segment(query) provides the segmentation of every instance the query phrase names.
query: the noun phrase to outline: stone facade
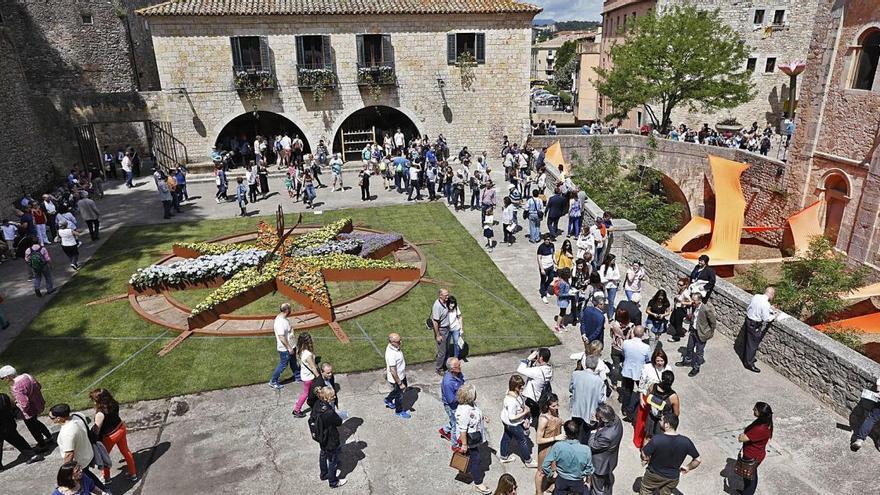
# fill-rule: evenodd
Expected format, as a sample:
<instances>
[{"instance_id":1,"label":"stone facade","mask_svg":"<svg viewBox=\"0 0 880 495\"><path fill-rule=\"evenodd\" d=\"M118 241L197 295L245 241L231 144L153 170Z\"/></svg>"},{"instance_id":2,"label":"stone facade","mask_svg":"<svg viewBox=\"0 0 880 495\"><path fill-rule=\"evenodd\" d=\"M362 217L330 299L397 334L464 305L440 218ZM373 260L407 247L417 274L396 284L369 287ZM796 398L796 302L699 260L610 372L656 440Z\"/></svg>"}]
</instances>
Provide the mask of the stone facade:
<instances>
[{"instance_id":1,"label":"stone facade","mask_svg":"<svg viewBox=\"0 0 880 495\"><path fill-rule=\"evenodd\" d=\"M496 15L376 15L367 20L354 16L299 16L295 18L282 16L224 16L221 23L217 18L192 16L161 16L149 18L161 83L167 102L159 110L159 120L171 120L176 137L185 143L195 161L204 160L224 126L235 117L253 110L234 89L230 36L266 36L278 84L277 90L265 91L256 108L285 116L303 131L311 149L322 139L331 147L342 122L355 111L373 105L391 106L408 116L420 133L433 137L442 132L454 151L467 144L473 150L495 150L506 133L512 140L523 140L529 127L529 53L532 13ZM315 101L310 91L297 88L296 36L300 34L329 34L338 82L336 89L328 90L320 102ZM398 86L383 88L378 99L356 83L356 33L390 34ZM452 32L485 32L485 63L473 69L476 77L469 91L462 86L460 68L447 64L446 35Z\"/></svg>"},{"instance_id":2,"label":"stone facade","mask_svg":"<svg viewBox=\"0 0 880 495\"><path fill-rule=\"evenodd\" d=\"M827 232L838 230L836 248L847 253L851 262L872 268L874 278L880 279L880 167L880 112L880 71L875 72L871 89L853 89L853 82L861 52L861 44L867 36L880 31L880 14L875 1L821 1L809 48L807 68L802 77L804 90L796 122L798 130L793 141L788 179L793 208L824 199L828 205L821 217ZM835 202L843 211L833 212Z\"/></svg>"},{"instance_id":3,"label":"stone facade","mask_svg":"<svg viewBox=\"0 0 880 495\"><path fill-rule=\"evenodd\" d=\"M599 95L594 84L597 79L595 69L599 66L601 54L601 34L597 34L595 37L578 40L577 47L578 66L575 75L575 88L573 104L573 111L576 123L591 123L599 119Z\"/></svg>"},{"instance_id":4,"label":"stone facade","mask_svg":"<svg viewBox=\"0 0 880 495\"><path fill-rule=\"evenodd\" d=\"M848 416L858 403L861 391L865 388L871 388L880 374L880 365L794 318L786 317L772 324L759 349L759 358L788 379L801 387L842 415ZM652 284L664 289L670 294L676 293L676 279L689 275L694 264L669 251L643 235L632 230L615 234L615 243L622 254L620 258L626 266L637 259L641 261ZM714 339L725 338L730 339L730 352L735 352L734 343L738 338L744 321L744 317L751 295L719 277L710 301L715 308L718 319L718 333Z\"/></svg>"}]
</instances>

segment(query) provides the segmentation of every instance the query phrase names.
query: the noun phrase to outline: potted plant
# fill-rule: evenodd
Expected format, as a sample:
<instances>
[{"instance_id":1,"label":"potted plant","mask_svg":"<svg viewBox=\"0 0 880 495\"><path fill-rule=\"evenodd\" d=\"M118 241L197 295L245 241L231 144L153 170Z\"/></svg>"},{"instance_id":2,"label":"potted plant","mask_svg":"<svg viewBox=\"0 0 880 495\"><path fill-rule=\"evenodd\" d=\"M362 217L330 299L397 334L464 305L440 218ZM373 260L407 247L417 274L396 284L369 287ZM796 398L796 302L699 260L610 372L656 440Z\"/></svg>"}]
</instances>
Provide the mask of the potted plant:
<instances>
[{"instance_id":1,"label":"potted plant","mask_svg":"<svg viewBox=\"0 0 880 495\"><path fill-rule=\"evenodd\" d=\"M461 84L464 89L470 89L475 79L475 72L474 70L477 65L475 57L469 52L462 52L456 59L456 66L459 67L460 71Z\"/></svg>"},{"instance_id":2,"label":"potted plant","mask_svg":"<svg viewBox=\"0 0 880 495\"><path fill-rule=\"evenodd\" d=\"M277 86L274 74L270 71L266 70L239 70L234 73L234 84L238 92L248 101L260 101L263 91L273 89Z\"/></svg>"},{"instance_id":3,"label":"potted plant","mask_svg":"<svg viewBox=\"0 0 880 495\"><path fill-rule=\"evenodd\" d=\"M738 132L744 127L739 123L736 118L728 118L716 123L715 128L717 132L726 138Z\"/></svg>"}]
</instances>

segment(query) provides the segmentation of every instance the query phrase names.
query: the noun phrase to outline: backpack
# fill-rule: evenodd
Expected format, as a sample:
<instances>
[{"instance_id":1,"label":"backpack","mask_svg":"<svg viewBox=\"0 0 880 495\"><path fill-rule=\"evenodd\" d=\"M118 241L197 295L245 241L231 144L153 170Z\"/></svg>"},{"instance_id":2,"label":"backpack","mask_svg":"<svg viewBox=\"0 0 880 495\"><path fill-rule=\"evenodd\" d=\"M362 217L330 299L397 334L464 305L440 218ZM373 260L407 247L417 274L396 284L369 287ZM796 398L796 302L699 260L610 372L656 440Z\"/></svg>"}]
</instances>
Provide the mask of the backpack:
<instances>
[{"instance_id":1,"label":"backpack","mask_svg":"<svg viewBox=\"0 0 880 495\"><path fill-rule=\"evenodd\" d=\"M308 420L308 425L311 437L316 443L323 444L325 433L319 410L323 408L320 405L313 408Z\"/></svg>"},{"instance_id":2,"label":"backpack","mask_svg":"<svg viewBox=\"0 0 880 495\"><path fill-rule=\"evenodd\" d=\"M560 290L560 280L559 278L555 278L552 284L553 294L558 297Z\"/></svg>"},{"instance_id":3,"label":"backpack","mask_svg":"<svg viewBox=\"0 0 880 495\"><path fill-rule=\"evenodd\" d=\"M41 272L45 267L47 262L42 253L42 248L35 251L32 250L28 261L28 265L36 272Z\"/></svg>"}]
</instances>

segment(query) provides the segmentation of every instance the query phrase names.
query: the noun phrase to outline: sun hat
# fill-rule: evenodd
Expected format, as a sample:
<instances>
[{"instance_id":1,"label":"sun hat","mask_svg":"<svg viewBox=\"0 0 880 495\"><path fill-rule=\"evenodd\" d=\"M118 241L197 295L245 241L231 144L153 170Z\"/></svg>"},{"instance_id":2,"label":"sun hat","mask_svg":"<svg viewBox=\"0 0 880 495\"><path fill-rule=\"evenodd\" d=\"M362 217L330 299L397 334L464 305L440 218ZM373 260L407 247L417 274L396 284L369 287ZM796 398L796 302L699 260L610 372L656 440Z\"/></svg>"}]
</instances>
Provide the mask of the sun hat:
<instances>
[{"instance_id":1,"label":"sun hat","mask_svg":"<svg viewBox=\"0 0 880 495\"><path fill-rule=\"evenodd\" d=\"M15 368L9 365L6 365L1 368L0 369L0 379L4 379L17 374Z\"/></svg>"}]
</instances>

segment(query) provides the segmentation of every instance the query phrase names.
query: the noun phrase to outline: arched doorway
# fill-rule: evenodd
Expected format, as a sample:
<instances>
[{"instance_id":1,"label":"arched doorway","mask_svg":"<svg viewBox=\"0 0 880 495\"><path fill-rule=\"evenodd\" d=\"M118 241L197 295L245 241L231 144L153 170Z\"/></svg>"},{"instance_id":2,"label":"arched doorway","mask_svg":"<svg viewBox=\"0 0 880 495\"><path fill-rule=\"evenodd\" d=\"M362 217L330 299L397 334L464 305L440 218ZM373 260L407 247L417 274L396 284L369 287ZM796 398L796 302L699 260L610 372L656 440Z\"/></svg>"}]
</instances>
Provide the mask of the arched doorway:
<instances>
[{"instance_id":1,"label":"arched doorway","mask_svg":"<svg viewBox=\"0 0 880 495\"><path fill-rule=\"evenodd\" d=\"M836 245L844 212L849 199L849 188L846 179L838 173L827 176L824 182L826 209L824 221L824 235L830 240L833 245Z\"/></svg>"},{"instance_id":2,"label":"arched doorway","mask_svg":"<svg viewBox=\"0 0 880 495\"><path fill-rule=\"evenodd\" d=\"M243 113L226 124L216 138L215 145L222 151L236 150L237 162L240 158L239 152L243 143L248 143L251 155L255 137L259 135L267 139L267 159L273 163L275 158L273 148L274 136L286 133L293 139L297 136L303 141L303 153L310 153L310 143L302 130L289 119L276 113L265 111Z\"/></svg>"},{"instance_id":3,"label":"arched doorway","mask_svg":"<svg viewBox=\"0 0 880 495\"><path fill-rule=\"evenodd\" d=\"M415 137L420 135L419 130L415 124L409 117L399 110L388 106L375 105L363 108L354 112L343 121L334 137L333 152L344 152L344 161L360 159L361 152L366 144L375 142L382 145L385 133L393 136L398 127L404 135L408 144Z\"/></svg>"}]
</instances>

